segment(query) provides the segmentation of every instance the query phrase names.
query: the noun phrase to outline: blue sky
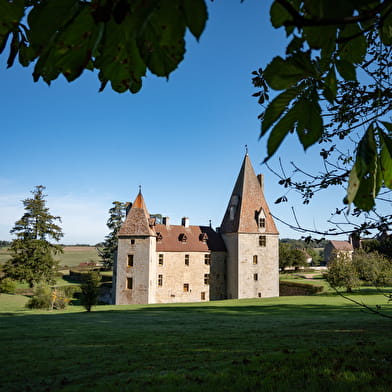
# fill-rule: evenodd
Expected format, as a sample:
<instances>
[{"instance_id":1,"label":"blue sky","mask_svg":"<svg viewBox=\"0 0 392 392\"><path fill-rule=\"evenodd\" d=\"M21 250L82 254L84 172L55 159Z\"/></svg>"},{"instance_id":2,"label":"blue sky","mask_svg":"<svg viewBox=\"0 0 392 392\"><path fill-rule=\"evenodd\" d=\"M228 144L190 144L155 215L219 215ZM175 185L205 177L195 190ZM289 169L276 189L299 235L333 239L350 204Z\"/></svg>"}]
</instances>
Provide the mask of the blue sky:
<instances>
[{"instance_id":1,"label":"blue sky","mask_svg":"<svg viewBox=\"0 0 392 392\"><path fill-rule=\"evenodd\" d=\"M53 214L61 216L65 236L62 243L98 243L107 234L106 221L113 200L134 201L140 184L150 213L160 213L171 217L171 222L178 224L182 216L189 216L191 224L207 224L211 218L213 226L219 226L243 159L246 143L256 172L265 174L265 194L273 213L282 219L293 222L291 207L294 206L301 223L310 227L325 228L331 211L344 197L344 189L338 189L316 198L310 206L303 206L298 196L291 192L288 203L274 205L274 201L285 192L274 175L260 164L266 153L266 140L258 141L260 107L252 96L251 72L259 67L264 67L273 57L284 53L286 42L284 32L273 29L269 21L269 1L246 0L242 5L239 0L217 0L209 5L209 21L199 43L188 35L185 59L167 81L150 75L145 79L142 90L137 94L118 94L108 89L98 94L99 84L95 74L86 71L77 81L69 84L61 77L49 87L43 82L34 83L31 76L32 70L17 65L7 71L5 53L0 58L1 102L0 209L0 239L8 240L12 238L8 231L23 213L22 201L37 184L46 186L47 204ZM313 168L319 161L318 150L314 148L304 153L295 136L290 136L271 162L276 167L279 155L287 165L293 160ZM277 222L282 237L300 238L299 234Z\"/></svg>"}]
</instances>

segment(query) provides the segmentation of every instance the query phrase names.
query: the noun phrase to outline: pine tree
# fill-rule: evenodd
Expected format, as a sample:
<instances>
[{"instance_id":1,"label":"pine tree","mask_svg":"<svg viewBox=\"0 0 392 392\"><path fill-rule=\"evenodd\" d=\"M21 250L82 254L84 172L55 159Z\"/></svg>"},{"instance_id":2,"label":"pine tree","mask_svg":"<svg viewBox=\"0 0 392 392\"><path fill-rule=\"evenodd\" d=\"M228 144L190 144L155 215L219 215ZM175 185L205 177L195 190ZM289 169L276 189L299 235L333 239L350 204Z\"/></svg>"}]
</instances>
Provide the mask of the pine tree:
<instances>
[{"instance_id":1,"label":"pine tree","mask_svg":"<svg viewBox=\"0 0 392 392\"><path fill-rule=\"evenodd\" d=\"M116 254L118 242L117 237L118 231L119 231L125 216L126 215L127 203L123 203L118 201L113 201L113 207L109 211L110 216L107 222L107 226L111 231L105 238L102 249L98 249L99 256L100 256L106 268L111 269L114 263L114 258Z\"/></svg>"},{"instance_id":2,"label":"pine tree","mask_svg":"<svg viewBox=\"0 0 392 392\"><path fill-rule=\"evenodd\" d=\"M11 259L4 265L3 270L6 276L19 281L25 281L32 287L39 282L54 283L55 277L58 267L58 261L53 257L57 254L62 252L62 246L50 243L49 240L59 241L63 235L62 229L54 222L62 220L57 216L51 215L46 205L45 195L43 193L45 186L39 185L31 192L34 197L23 200L25 212L22 218L15 222L15 225L10 232L17 236L10 245L11 255Z\"/></svg>"}]
</instances>

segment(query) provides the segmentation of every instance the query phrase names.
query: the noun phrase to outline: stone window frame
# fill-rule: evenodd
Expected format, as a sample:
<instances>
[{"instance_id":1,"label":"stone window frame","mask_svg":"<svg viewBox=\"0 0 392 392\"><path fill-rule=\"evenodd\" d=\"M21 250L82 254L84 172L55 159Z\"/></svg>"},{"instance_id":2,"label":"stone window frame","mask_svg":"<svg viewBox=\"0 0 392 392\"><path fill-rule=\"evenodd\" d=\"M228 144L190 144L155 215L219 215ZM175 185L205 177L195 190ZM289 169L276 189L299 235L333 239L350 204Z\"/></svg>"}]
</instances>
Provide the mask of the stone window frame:
<instances>
[{"instance_id":1,"label":"stone window frame","mask_svg":"<svg viewBox=\"0 0 392 392\"><path fill-rule=\"evenodd\" d=\"M159 273L157 283L159 287L162 287L163 285L163 276L164 275L160 274Z\"/></svg>"},{"instance_id":2,"label":"stone window frame","mask_svg":"<svg viewBox=\"0 0 392 392\"><path fill-rule=\"evenodd\" d=\"M258 263L258 255L253 255L253 265L257 265Z\"/></svg>"},{"instance_id":3,"label":"stone window frame","mask_svg":"<svg viewBox=\"0 0 392 392\"><path fill-rule=\"evenodd\" d=\"M190 290L189 283L184 283L183 286L183 292L189 292Z\"/></svg>"},{"instance_id":4,"label":"stone window frame","mask_svg":"<svg viewBox=\"0 0 392 392\"><path fill-rule=\"evenodd\" d=\"M127 277L126 284L126 289L128 290L132 290L133 288L133 278L131 277Z\"/></svg>"},{"instance_id":5,"label":"stone window frame","mask_svg":"<svg viewBox=\"0 0 392 392\"><path fill-rule=\"evenodd\" d=\"M127 257L127 267L133 267L134 265L134 254L128 254Z\"/></svg>"},{"instance_id":6,"label":"stone window frame","mask_svg":"<svg viewBox=\"0 0 392 392\"><path fill-rule=\"evenodd\" d=\"M258 273L254 273L253 275L253 279L254 281L258 281Z\"/></svg>"},{"instance_id":7,"label":"stone window frame","mask_svg":"<svg viewBox=\"0 0 392 392\"><path fill-rule=\"evenodd\" d=\"M205 285L209 285L210 283L210 274L204 274L204 283Z\"/></svg>"},{"instance_id":8,"label":"stone window frame","mask_svg":"<svg viewBox=\"0 0 392 392\"><path fill-rule=\"evenodd\" d=\"M259 220L259 227L261 228L265 228L266 226L266 221L265 217L260 217Z\"/></svg>"},{"instance_id":9,"label":"stone window frame","mask_svg":"<svg viewBox=\"0 0 392 392\"><path fill-rule=\"evenodd\" d=\"M206 253L204 256L204 261L205 265L211 265L211 255L210 253Z\"/></svg>"},{"instance_id":10,"label":"stone window frame","mask_svg":"<svg viewBox=\"0 0 392 392\"><path fill-rule=\"evenodd\" d=\"M201 300L206 300L206 293L205 292L201 292Z\"/></svg>"},{"instance_id":11,"label":"stone window frame","mask_svg":"<svg viewBox=\"0 0 392 392\"><path fill-rule=\"evenodd\" d=\"M163 266L164 262L164 254L160 253L158 256L158 264L161 266Z\"/></svg>"},{"instance_id":12,"label":"stone window frame","mask_svg":"<svg viewBox=\"0 0 392 392\"><path fill-rule=\"evenodd\" d=\"M259 246L264 247L266 246L267 239L265 235L260 235L259 238Z\"/></svg>"},{"instance_id":13,"label":"stone window frame","mask_svg":"<svg viewBox=\"0 0 392 392\"><path fill-rule=\"evenodd\" d=\"M184 259L185 265L188 266L189 266L190 260L190 256L189 254L185 254Z\"/></svg>"}]
</instances>

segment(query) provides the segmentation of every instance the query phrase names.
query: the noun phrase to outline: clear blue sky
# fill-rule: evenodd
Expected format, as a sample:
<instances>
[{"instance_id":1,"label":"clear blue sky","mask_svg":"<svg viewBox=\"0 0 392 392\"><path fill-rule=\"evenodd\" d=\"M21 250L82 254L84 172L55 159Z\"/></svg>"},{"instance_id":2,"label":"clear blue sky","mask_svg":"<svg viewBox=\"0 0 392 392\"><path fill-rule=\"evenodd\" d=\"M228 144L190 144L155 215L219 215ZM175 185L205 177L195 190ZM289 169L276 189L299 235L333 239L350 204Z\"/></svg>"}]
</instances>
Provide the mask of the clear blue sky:
<instances>
[{"instance_id":1,"label":"clear blue sky","mask_svg":"<svg viewBox=\"0 0 392 392\"><path fill-rule=\"evenodd\" d=\"M178 224L181 216L189 216L191 224L207 224L211 218L213 226L219 226L245 153L245 144L249 145L249 154L256 171L265 173L265 193L272 212L283 219L293 222L290 206L294 206L302 224L323 229L332 209L343 199L344 189L339 189L319 197L309 206L304 206L292 191L288 203L274 206L274 201L285 192L274 175L260 164L266 154L266 140L258 141L260 109L252 95L251 72L259 67L264 67L275 55L284 54L286 43L284 32L272 29L269 20L269 1L247 0L241 4L239 0L217 0L210 4L207 27L199 42L189 35L185 59L167 81L148 75L141 91L137 95L115 93L108 89L98 94L99 83L95 75L87 71L75 82L69 84L61 77L49 87L41 81L34 84L31 76L32 70L17 65L7 71L5 53L0 57L1 105L0 204L0 239L8 240L12 238L8 231L23 213L22 201L37 184L46 186L47 204L53 214L62 216L65 243L98 243L107 234L106 221L113 200L134 201L140 184L150 213L160 213L171 217L171 221ZM291 159L312 167L319 161L317 148L304 153L296 138L291 136L271 162L276 167L279 155L288 166ZM300 238L299 234L277 222L282 237Z\"/></svg>"}]
</instances>

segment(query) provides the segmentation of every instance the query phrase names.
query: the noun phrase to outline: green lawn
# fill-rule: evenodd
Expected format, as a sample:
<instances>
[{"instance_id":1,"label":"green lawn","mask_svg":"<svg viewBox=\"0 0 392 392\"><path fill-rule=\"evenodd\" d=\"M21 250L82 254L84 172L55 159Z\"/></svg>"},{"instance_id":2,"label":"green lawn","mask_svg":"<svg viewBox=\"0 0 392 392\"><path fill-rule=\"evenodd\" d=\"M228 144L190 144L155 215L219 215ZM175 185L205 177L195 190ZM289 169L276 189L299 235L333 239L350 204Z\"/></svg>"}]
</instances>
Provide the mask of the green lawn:
<instances>
[{"instance_id":1,"label":"green lawn","mask_svg":"<svg viewBox=\"0 0 392 392\"><path fill-rule=\"evenodd\" d=\"M55 257L60 261L60 266L64 266L73 267L77 266L81 263L86 262L97 262L101 261L98 255L95 247L85 246L65 246L63 251L65 252ZM10 258L10 254L7 248L0 248L0 264L6 262Z\"/></svg>"},{"instance_id":2,"label":"green lawn","mask_svg":"<svg viewBox=\"0 0 392 392\"><path fill-rule=\"evenodd\" d=\"M367 314L351 303L330 294L304 297L283 297L271 299L233 300L193 304L133 306L98 306L90 315L78 307L70 307L66 310L53 312L24 310L22 297L1 294L0 299L0 345L2 352L0 363L0 390L5 391L260 391L349 391L390 392L392 383L392 320ZM382 309L392 315L392 305L387 305L384 297L377 295L355 296L369 304L382 304Z\"/></svg>"}]
</instances>

